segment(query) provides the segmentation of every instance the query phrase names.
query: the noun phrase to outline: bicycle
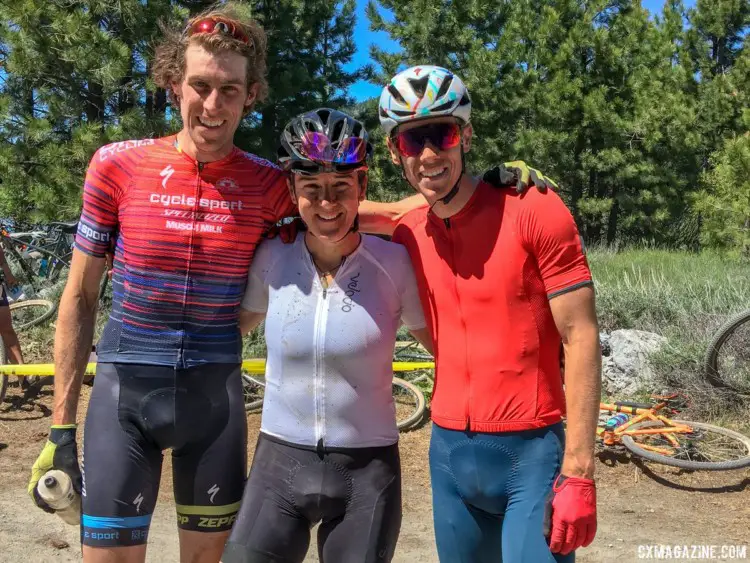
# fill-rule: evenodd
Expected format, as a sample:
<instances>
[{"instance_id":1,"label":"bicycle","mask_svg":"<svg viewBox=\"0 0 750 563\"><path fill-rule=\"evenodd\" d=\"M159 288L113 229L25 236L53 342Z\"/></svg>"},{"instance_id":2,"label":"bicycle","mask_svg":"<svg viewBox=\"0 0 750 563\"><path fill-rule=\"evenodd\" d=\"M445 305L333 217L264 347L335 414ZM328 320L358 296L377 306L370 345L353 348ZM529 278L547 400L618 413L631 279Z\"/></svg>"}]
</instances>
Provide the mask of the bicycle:
<instances>
[{"instance_id":1,"label":"bicycle","mask_svg":"<svg viewBox=\"0 0 750 563\"><path fill-rule=\"evenodd\" d=\"M740 433L710 424L669 418L664 413L675 414L686 405L683 397L677 394L652 397L652 404L625 401L610 403L600 403L600 422L597 429L597 441L600 448L606 450L620 451L623 446L634 455L659 464L692 470L711 470L718 471L739 469L750 466L750 439ZM628 418L619 420L619 424L611 422L613 413L621 413Z\"/></svg>"},{"instance_id":2,"label":"bicycle","mask_svg":"<svg viewBox=\"0 0 750 563\"><path fill-rule=\"evenodd\" d=\"M707 381L715 387L727 389L742 394L750 394L750 308L733 316L719 328L708 346L704 360L704 371Z\"/></svg>"},{"instance_id":3,"label":"bicycle","mask_svg":"<svg viewBox=\"0 0 750 563\"><path fill-rule=\"evenodd\" d=\"M70 266L73 250L74 236L77 229L78 221L52 222L43 230L15 233L10 233L4 227L1 231L3 245L9 255L19 266L28 282L37 290L40 280L51 283L56 282L64 269Z\"/></svg>"},{"instance_id":4,"label":"bicycle","mask_svg":"<svg viewBox=\"0 0 750 563\"><path fill-rule=\"evenodd\" d=\"M398 377L393 377L392 389L396 410L397 426L401 432L407 430L417 425L423 418L426 408L426 401L423 392L413 383ZM246 411L251 412L257 411L262 408L265 383L264 375L265 369L265 360L243 361L243 391ZM434 364L430 362L394 362L393 369L395 373L434 368Z\"/></svg>"}]
</instances>

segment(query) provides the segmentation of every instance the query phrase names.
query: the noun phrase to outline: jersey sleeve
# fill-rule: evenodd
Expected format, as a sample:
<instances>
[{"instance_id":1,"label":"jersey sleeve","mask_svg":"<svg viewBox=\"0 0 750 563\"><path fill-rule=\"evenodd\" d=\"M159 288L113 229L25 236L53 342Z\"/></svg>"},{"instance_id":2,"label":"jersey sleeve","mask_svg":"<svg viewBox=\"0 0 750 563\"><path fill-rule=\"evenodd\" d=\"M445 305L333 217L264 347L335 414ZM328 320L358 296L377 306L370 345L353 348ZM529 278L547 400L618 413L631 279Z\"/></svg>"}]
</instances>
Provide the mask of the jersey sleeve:
<instances>
[{"instance_id":1,"label":"jersey sleeve","mask_svg":"<svg viewBox=\"0 0 750 563\"><path fill-rule=\"evenodd\" d=\"M259 313L264 313L268 311L269 290L268 275L270 270L271 262L271 247L274 246L274 241L264 241L259 246L254 256L250 267L246 289L241 303L241 307L246 310Z\"/></svg>"},{"instance_id":2,"label":"jersey sleeve","mask_svg":"<svg viewBox=\"0 0 750 563\"><path fill-rule=\"evenodd\" d=\"M535 190L530 190L522 203L517 218L519 231L525 244L536 260L549 299L556 296L593 283L588 263L584 252L580 235L572 215L559 196L553 192L539 193Z\"/></svg>"},{"instance_id":3,"label":"jersey sleeve","mask_svg":"<svg viewBox=\"0 0 750 563\"><path fill-rule=\"evenodd\" d=\"M272 223L274 224L283 219L297 214L297 207L292 201L287 184L286 177L284 174L279 172L266 194L266 203L267 213L272 219Z\"/></svg>"},{"instance_id":4,"label":"jersey sleeve","mask_svg":"<svg viewBox=\"0 0 750 563\"><path fill-rule=\"evenodd\" d=\"M405 247L399 245L398 249L399 253L399 266L402 271L401 304L401 320L408 330L418 330L426 327L427 325L421 303L415 273L408 254Z\"/></svg>"},{"instance_id":5,"label":"jersey sleeve","mask_svg":"<svg viewBox=\"0 0 750 563\"><path fill-rule=\"evenodd\" d=\"M75 247L85 253L95 257L104 257L116 230L118 222L119 199L124 187L130 182L130 174L122 165L118 163L115 156L103 146L95 154L89 164L84 182L83 197L83 207L75 240Z\"/></svg>"}]
</instances>

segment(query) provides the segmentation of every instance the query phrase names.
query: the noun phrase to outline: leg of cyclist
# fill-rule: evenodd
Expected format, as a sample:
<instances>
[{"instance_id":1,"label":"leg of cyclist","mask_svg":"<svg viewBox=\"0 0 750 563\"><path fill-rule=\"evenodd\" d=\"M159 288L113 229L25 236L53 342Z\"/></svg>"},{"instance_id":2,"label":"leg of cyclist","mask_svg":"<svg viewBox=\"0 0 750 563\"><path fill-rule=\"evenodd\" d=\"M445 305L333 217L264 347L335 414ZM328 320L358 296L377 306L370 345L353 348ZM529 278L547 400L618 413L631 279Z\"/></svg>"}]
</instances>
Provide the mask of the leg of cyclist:
<instances>
[{"instance_id":1,"label":"leg of cyclist","mask_svg":"<svg viewBox=\"0 0 750 563\"><path fill-rule=\"evenodd\" d=\"M493 475L492 481L497 484L500 492L493 500L485 487L484 499L479 499L475 493L470 496L484 505L482 509L467 502L459 485L457 470L454 463L456 457L460 456L479 470L484 463L474 450L474 444L463 438L465 433L442 429L433 423L429 455L433 502L434 529L438 555L441 563L500 563L502 550L502 513L505 506L501 467L489 468ZM476 490L479 482L463 484ZM460 450L470 448L467 455ZM478 470L475 477L480 477Z\"/></svg>"},{"instance_id":2,"label":"leg of cyclist","mask_svg":"<svg viewBox=\"0 0 750 563\"><path fill-rule=\"evenodd\" d=\"M83 480L81 538L83 546L83 559L85 563L141 563L145 561L147 536L158 493L162 463L161 448L146 437L136 425L139 417L138 400L133 399L127 386L122 386L119 372L122 368L113 364L99 363L86 418L84 431L82 472Z\"/></svg>"},{"instance_id":3,"label":"leg of cyclist","mask_svg":"<svg viewBox=\"0 0 750 563\"><path fill-rule=\"evenodd\" d=\"M221 559L222 563L302 563L309 547L311 523L298 509L291 494L291 481L295 472L311 458L315 461L316 455L308 451L296 451L286 446L280 446L262 434L258 438L249 478L244 493L240 511Z\"/></svg>"},{"instance_id":4,"label":"leg of cyclist","mask_svg":"<svg viewBox=\"0 0 750 563\"><path fill-rule=\"evenodd\" d=\"M189 395L202 394L210 406L200 410L205 414L201 422L206 428L203 436L173 451L173 477L179 532L181 563L215 563L220 560L227 539L240 507L247 471L247 430L239 365L212 365L206 368L194 368L181 375ZM191 408L187 402L182 409L178 391L175 428L195 429L195 408ZM207 409L213 412L208 416Z\"/></svg>"},{"instance_id":5,"label":"leg of cyclist","mask_svg":"<svg viewBox=\"0 0 750 563\"><path fill-rule=\"evenodd\" d=\"M509 500L504 519L502 537L502 551L504 559L510 563L574 563L575 554L564 555L551 553L546 539L543 534L543 524L546 501L554 480L560 470L564 448L564 431L561 423L547 428L519 433L508 441L508 445L517 455L516 478L509 481Z\"/></svg>"},{"instance_id":6,"label":"leg of cyclist","mask_svg":"<svg viewBox=\"0 0 750 563\"><path fill-rule=\"evenodd\" d=\"M342 518L322 522L318 531L318 544L319 560L328 563L346 563L350 562L373 563L388 562L392 560L400 532L402 515L400 459L398 445L377 448L361 448L350 455L330 453L331 462L337 463L337 457L343 457L338 464L345 467L351 481L350 501Z\"/></svg>"}]
</instances>

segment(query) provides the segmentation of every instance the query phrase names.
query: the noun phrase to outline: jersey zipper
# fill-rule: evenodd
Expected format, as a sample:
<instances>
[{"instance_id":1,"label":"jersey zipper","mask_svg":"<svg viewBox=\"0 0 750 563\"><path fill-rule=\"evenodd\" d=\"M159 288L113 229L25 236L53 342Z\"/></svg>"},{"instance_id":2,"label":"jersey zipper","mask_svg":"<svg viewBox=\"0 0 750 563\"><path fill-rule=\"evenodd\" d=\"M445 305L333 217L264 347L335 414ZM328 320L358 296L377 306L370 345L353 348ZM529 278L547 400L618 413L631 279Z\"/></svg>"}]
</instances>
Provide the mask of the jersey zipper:
<instances>
[{"instance_id":1,"label":"jersey zipper","mask_svg":"<svg viewBox=\"0 0 750 563\"><path fill-rule=\"evenodd\" d=\"M323 358L325 351L325 336L329 306L328 295L328 288L324 287L318 276L311 255L309 258L312 269L316 277L316 283L320 285L322 290L321 297L318 301L316 307L314 332L315 342L315 352L314 356L315 362L314 379L315 421L315 441L318 452L322 454L325 446L325 375L323 371Z\"/></svg>"},{"instance_id":2,"label":"jersey zipper","mask_svg":"<svg viewBox=\"0 0 750 563\"><path fill-rule=\"evenodd\" d=\"M453 286L464 335L465 340L467 335L465 318L462 311L460 295L458 288L458 281L456 267L455 250L453 238L451 231L451 225L450 218L444 218L443 220L446 227L446 232L450 247L450 253L451 259L450 264L453 275ZM465 341L464 346L467 380L466 384L467 394L467 399L465 403L466 431L470 430L470 426L471 416L470 412L471 398L471 376L469 373L468 350L468 342Z\"/></svg>"},{"instance_id":3,"label":"jersey zipper","mask_svg":"<svg viewBox=\"0 0 750 563\"><path fill-rule=\"evenodd\" d=\"M181 342L180 344L178 364L182 368L186 367L185 362L185 346L188 294L190 290L191 278L191 267L193 259L194 245L194 239L196 223L196 219L199 208L199 203L201 195L201 175L205 164L202 162L196 162L196 180L194 197L195 201L192 211L191 224L188 247L188 260L186 266L185 280L182 304Z\"/></svg>"}]
</instances>

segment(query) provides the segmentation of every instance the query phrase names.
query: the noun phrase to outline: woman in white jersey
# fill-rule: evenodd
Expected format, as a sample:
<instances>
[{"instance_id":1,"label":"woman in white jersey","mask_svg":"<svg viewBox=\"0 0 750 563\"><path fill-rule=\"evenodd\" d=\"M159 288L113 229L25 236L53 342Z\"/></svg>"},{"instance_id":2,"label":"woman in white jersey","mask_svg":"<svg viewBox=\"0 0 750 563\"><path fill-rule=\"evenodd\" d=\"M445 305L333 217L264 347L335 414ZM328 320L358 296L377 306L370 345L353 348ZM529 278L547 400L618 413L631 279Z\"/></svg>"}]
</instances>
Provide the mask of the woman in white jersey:
<instances>
[{"instance_id":1,"label":"woman in white jersey","mask_svg":"<svg viewBox=\"0 0 750 563\"><path fill-rule=\"evenodd\" d=\"M283 129L279 153L279 164L289 172L289 189L307 228L289 245L277 238L262 243L254 257L240 317L242 333L248 333L264 319L268 354L261 431L241 508L221 560L225 563L302 562L308 550L311 527L318 522L318 557L325 563L361 563L391 561L399 534L401 521L401 487L398 435L392 391L392 356L397 330L402 323L429 349L431 341L420 304L415 278L406 250L402 246L357 232L357 212L367 187L367 160L372 151L363 125L346 114L331 109L320 109L297 116Z\"/></svg>"}]
</instances>

